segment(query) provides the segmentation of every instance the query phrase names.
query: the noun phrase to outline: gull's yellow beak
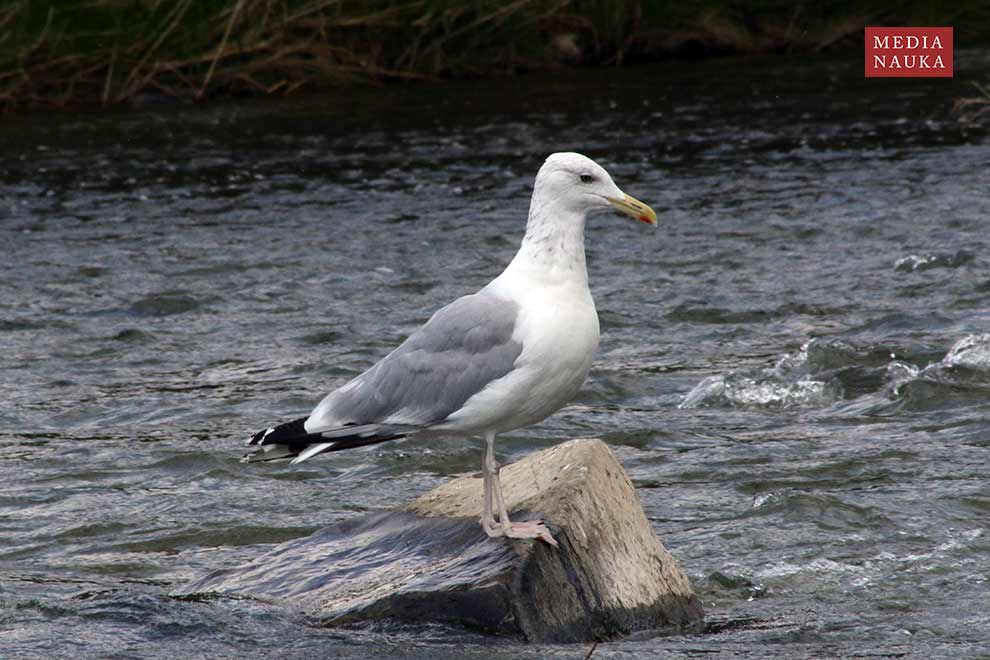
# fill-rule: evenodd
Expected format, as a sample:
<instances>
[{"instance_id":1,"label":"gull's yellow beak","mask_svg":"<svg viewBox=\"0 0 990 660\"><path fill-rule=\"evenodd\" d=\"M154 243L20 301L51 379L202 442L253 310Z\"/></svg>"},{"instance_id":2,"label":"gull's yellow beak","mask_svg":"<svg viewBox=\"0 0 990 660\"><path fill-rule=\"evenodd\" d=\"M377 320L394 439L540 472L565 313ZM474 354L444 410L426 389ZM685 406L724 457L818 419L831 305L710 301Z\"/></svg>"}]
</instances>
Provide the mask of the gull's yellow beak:
<instances>
[{"instance_id":1,"label":"gull's yellow beak","mask_svg":"<svg viewBox=\"0 0 990 660\"><path fill-rule=\"evenodd\" d=\"M657 225L657 216L653 209L643 203L626 194L622 199L607 197L606 198L616 210L630 216L643 223L655 226Z\"/></svg>"}]
</instances>

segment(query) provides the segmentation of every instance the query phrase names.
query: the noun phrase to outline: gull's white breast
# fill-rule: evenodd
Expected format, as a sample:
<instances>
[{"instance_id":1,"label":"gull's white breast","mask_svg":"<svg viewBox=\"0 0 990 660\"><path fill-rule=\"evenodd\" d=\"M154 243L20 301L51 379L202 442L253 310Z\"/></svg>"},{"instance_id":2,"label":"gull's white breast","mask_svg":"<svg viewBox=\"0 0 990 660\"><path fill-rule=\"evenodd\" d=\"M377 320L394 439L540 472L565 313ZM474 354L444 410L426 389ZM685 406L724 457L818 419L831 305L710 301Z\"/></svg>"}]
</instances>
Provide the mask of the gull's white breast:
<instances>
[{"instance_id":1,"label":"gull's white breast","mask_svg":"<svg viewBox=\"0 0 990 660\"><path fill-rule=\"evenodd\" d=\"M440 429L465 432L506 431L523 427L541 421L559 409L577 394L589 371L599 340L599 323L593 300L585 280L566 278L549 281L534 280L509 270L487 286L492 292L515 301L520 306L513 336L523 347L511 373L493 382L469 399L461 409L449 416Z\"/></svg>"}]
</instances>

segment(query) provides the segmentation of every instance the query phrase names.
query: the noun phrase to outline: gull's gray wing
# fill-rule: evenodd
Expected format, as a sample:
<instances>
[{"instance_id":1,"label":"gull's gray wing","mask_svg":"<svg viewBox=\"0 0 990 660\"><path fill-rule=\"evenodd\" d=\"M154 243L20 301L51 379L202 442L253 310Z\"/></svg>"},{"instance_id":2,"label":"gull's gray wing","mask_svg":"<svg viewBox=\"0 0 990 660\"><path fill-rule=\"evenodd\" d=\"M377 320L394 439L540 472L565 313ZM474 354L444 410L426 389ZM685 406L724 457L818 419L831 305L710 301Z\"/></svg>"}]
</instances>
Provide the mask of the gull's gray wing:
<instances>
[{"instance_id":1,"label":"gull's gray wing","mask_svg":"<svg viewBox=\"0 0 990 660\"><path fill-rule=\"evenodd\" d=\"M437 424L462 407L468 399L494 381L509 373L523 348L513 337L518 311L516 303L484 291L460 298L435 313L429 321L392 352L365 372L325 397L306 421L306 431L313 433L352 424L396 424L422 427Z\"/></svg>"}]
</instances>

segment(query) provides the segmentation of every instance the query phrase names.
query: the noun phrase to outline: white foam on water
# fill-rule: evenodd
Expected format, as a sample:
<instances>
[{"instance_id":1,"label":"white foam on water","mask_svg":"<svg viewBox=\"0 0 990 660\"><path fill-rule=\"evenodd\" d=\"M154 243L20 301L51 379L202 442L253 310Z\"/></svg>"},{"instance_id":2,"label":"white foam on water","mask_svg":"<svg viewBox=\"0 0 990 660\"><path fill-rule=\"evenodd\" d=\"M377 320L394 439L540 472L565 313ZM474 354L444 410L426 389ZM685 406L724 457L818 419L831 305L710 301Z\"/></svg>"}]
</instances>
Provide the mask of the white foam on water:
<instances>
[{"instance_id":1,"label":"white foam on water","mask_svg":"<svg viewBox=\"0 0 990 660\"><path fill-rule=\"evenodd\" d=\"M716 375L704 379L687 394L679 405L682 409L717 406L774 409L785 409L827 406L842 398L842 387L837 381L820 379L811 374L811 364L817 359L814 355L824 342L826 351L832 342L814 339L803 344L799 350L781 357L773 367L752 372L739 371Z\"/></svg>"},{"instance_id":2,"label":"white foam on water","mask_svg":"<svg viewBox=\"0 0 990 660\"><path fill-rule=\"evenodd\" d=\"M978 370L990 370L990 334L968 335L955 343L941 363L948 366L965 367Z\"/></svg>"},{"instance_id":3,"label":"white foam on water","mask_svg":"<svg viewBox=\"0 0 990 660\"><path fill-rule=\"evenodd\" d=\"M784 355L770 368L746 371L736 371L707 377L697 384L683 399L678 408L721 407L784 409L826 407L840 401L844 394L842 384L828 373L861 362L869 351L862 350L841 340L816 338L804 343L799 350ZM867 399L881 397L871 404L882 408L903 394L902 387L921 379L935 383L955 383L959 376L951 370L961 368L990 373L990 334L966 335L954 344L942 360L923 367L900 360L892 353L886 367L882 389L859 398Z\"/></svg>"}]
</instances>

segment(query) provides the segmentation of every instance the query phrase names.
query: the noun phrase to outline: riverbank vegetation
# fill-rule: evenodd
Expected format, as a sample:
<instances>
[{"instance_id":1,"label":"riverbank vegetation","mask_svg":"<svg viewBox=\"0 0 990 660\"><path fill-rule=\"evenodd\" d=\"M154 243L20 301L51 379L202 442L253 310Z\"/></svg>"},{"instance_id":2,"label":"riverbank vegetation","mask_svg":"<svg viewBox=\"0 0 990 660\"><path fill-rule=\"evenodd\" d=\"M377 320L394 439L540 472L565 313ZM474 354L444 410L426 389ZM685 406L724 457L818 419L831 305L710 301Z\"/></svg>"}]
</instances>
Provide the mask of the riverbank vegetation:
<instances>
[{"instance_id":1,"label":"riverbank vegetation","mask_svg":"<svg viewBox=\"0 0 990 660\"><path fill-rule=\"evenodd\" d=\"M828 49L861 48L863 25L955 25L956 44L990 44L990 5L982 0L939 2L931 0L874 1L695 0L690 2L609 0L62 0L7 0L0 8L0 111L50 107L108 106L168 98L193 100L259 94L282 94L396 80L426 80L503 75L562 66L612 65L635 60L758 52L810 52Z\"/></svg>"},{"instance_id":2,"label":"riverbank vegetation","mask_svg":"<svg viewBox=\"0 0 990 660\"><path fill-rule=\"evenodd\" d=\"M986 119L990 119L990 84L973 83L976 93L972 96L964 97L957 99L954 105L954 109L962 122L967 123L976 123Z\"/></svg>"}]
</instances>

